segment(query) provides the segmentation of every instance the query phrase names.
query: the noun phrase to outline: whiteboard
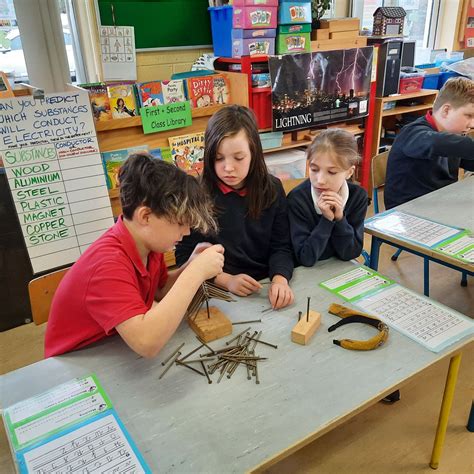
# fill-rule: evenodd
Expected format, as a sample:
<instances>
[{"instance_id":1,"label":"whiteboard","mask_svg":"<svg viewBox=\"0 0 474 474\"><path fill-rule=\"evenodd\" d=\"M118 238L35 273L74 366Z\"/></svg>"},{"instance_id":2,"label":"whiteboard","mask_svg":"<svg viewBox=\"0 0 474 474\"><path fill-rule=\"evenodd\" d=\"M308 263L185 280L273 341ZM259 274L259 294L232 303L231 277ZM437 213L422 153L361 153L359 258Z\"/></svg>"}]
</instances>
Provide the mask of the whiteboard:
<instances>
[{"instance_id":1,"label":"whiteboard","mask_svg":"<svg viewBox=\"0 0 474 474\"><path fill-rule=\"evenodd\" d=\"M46 94L43 99L35 99L30 96L5 99L0 99L0 157L5 167L9 184L34 274L75 262L91 243L112 226L114 222L87 91L78 91L68 93Z\"/></svg>"}]
</instances>

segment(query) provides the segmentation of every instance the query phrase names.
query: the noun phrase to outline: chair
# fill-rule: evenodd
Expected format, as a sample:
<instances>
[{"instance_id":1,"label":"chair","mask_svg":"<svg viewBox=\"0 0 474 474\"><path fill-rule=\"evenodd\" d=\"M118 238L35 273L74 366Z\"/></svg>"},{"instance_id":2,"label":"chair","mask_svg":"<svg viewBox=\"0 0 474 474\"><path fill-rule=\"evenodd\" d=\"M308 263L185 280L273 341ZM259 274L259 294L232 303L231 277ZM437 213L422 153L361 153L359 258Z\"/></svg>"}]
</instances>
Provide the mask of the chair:
<instances>
[{"instance_id":1,"label":"chair","mask_svg":"<svg viewBox=\"0 0 474 474\"><path fill-rule=\"evenodd\" d=\"M31 308L34 324L39 325L45 323L48 319L51 305L56 289L69 268L55 271L34 279L30 281L28 287Z\"/></svg>"}]
</instances>

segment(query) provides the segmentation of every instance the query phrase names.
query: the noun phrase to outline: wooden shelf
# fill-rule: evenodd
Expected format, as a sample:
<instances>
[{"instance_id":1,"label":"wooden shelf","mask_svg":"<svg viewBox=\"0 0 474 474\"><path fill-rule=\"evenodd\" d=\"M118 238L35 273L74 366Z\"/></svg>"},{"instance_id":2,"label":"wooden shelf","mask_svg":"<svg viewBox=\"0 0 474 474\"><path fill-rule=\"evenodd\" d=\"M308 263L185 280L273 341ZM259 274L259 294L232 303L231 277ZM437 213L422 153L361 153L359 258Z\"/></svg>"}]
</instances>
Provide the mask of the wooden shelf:
<instances>
[{"instance_id":1,"label":"wooden shelf","mask_svg":"<svg viewBox=\"0 0 474 474\"><path fill-rule=\"evenodd\" d=\"M391 116L395 115L408 113L418 111L428 110L432 108L433 104L432 103L428 103L426 104L422 104L414 106L399 106L392 109L383 111L382 113L382 117Z\"/></svg>"},{"instance_id":2,"label":"wooden shelf","mask_svg":"<svg viewBox=\"0 0 474 474\"><path fill-rule=\"evenodd\" d=\"M283 145L279 147L267 149L264 149L263 152L264 154L269 153L275 152L283 150L295 148L302 147L310 145L312 141L310 140L302 140L300 141L290 143L292 144Z\"/></svg>"},{"instance_id":3,"label":"wooden shelf","mask_svg":"<svg viewBox=\"0 0 474 474\"><path fill-rule=\"evenodd\" d=\"M412 98L416 98L433 95L437 95L439 91L435 89L436 90L427 89L423 89L419 91L409 94L399 94L386 97L381 97L383 98L378 97L377 100L381 100L383 103L388 102L408 99Z\"/></svg>"},{"instance_id":4,"label":"wooden shelf","mask_svg":"<svg viewBox=\"0 0 474 474\"><path fill-rule=\"evenodd\" d=\"M96 131L99 132L112 130L123 129L133 127L142 127L142 121L140 116L122 119L116 119L105 121L96 122ZM211 116L220 109L224 107L224 105L216 105L208 107L196 108L191 109L191 113L193 118L204 117Z\"/></svg>"}]
</instances>

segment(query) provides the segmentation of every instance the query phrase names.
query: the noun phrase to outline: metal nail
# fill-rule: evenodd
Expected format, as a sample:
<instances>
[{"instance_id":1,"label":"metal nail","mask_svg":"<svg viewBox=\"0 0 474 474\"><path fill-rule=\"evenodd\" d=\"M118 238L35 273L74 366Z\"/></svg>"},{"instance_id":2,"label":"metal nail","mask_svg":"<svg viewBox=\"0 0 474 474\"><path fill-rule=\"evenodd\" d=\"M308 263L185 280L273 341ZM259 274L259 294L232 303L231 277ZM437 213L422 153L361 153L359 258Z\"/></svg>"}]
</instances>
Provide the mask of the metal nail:
<instances>
[{"instance_id":1,"label":"metal nail","mask_svg":"<svg viewBox=\"0 0 474 474\"><path fill-rule=\"evenodd\" d=\"M197 340L200 342L214 354L215 354L214 350L204 341L198 336L196 336Z\"/></svg>"},{"instance_id":2,"label":"metal nail","mask_svg":"<svg viewBox=\"0 0 474 474\"><path fill-rule=\"evenodd\" d=\"M199 350L205 345L203 344L202 344L196 348L186 355L181 358L181 361L185 360L185 359L193 354Z\"/></svg>"},{"instance_id":3,"label":"metal nail","mask_svg":"<svg viewBox=\"0 0 474 474\"><path fill-rule=\"evenodd\" d=\"M202 372L190 366L186 363L179 361L181 360L176 360L176 364L179 365L183 366L197 373L202 376L204 376L206 375Z\"/></svg>"},{"instance_id":4,"label":"metal nail","mask_svg":"<svg viewBox=\"0 0 474 474\"><path fill-rule=\"evenodd\" d=\"M248 328L247 328L238 334L233 338L225 343L227 345L228 345L237 340L242 335L247 332L250 328L249 326Z\"/></svg>"},{"instance_id":5,"label":"metal nail","mask_svg":"<svg viewBox=\"0 0 474 474\"><path fill-rule=\"evenodd\" d=\"M203 361L201 361L201 364L206 377L208 381L208 384L212 384L212 380L211 380L207 371L205 365Z\"/></svg>"},{"instance_id":6,"label":"metal nail","mask_svg":"<svg viewBox=\"0 0 474 474\"><path fill-rule=\"evenodd\" d=\"M252 320L236 322L233 322L232 325L248 324L253 323L259 323L263 321L260 319L256 319L258 320Z\"/></svg>"},{"instance_id":7,"label":"metal nail","mask_svg":"<svg viewBox=\"0 0 474 474\"><path fill-rule=\"evenodd\" d=\"M185 344L184 341L170 356L161 363L162 366L165 366L176 354Z\"/></svg>"},{"instance_id":8,"label":"metal nail","mask_svg":"<svg viewBox=\"0 0 474 474\"><path fill-rule=\"evenodd\" d=\"M161 379L174 364L177 360L178 358L181 354L181 352L178 352L175 357L169 364L161 374L160 373L159 379Z\"/></svg>"}]
</instances>

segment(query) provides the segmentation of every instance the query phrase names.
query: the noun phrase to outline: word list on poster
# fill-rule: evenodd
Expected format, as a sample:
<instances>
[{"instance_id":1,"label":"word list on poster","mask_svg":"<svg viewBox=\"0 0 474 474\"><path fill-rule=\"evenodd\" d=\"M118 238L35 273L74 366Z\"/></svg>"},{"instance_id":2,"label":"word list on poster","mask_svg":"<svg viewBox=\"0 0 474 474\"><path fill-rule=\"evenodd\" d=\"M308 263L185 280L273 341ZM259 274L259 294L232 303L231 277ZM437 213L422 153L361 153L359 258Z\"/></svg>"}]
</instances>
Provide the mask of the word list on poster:
<instances>
[{"instance_id":1,"label":"word list on poster","mask_svg":"<svg viewBox=\"0 0 474 474\"><path fill-rule=\"evenodd\" d=\"M34 99L30 97L22 97L0 100L0 157L5 167L10 188L34 273L45 271L63 265L72 263L106 230L113 225L113 217L87 92L78 91L45 95L44 99Z\"/></svg>"}]
</instances>

